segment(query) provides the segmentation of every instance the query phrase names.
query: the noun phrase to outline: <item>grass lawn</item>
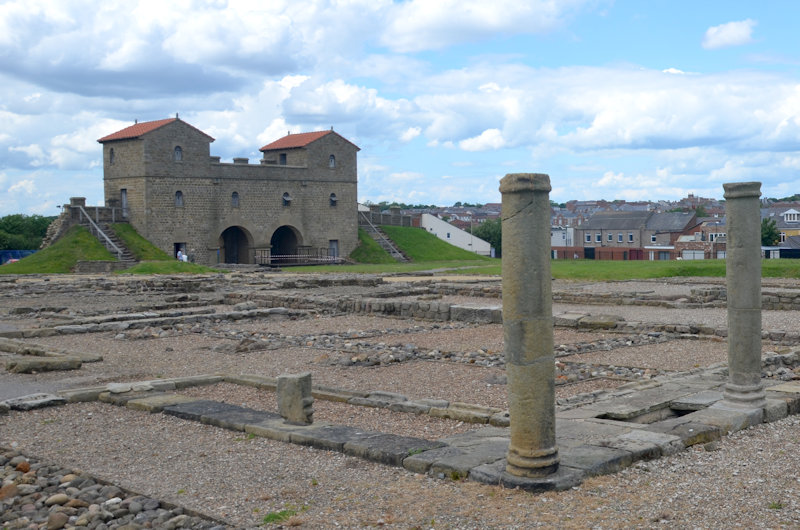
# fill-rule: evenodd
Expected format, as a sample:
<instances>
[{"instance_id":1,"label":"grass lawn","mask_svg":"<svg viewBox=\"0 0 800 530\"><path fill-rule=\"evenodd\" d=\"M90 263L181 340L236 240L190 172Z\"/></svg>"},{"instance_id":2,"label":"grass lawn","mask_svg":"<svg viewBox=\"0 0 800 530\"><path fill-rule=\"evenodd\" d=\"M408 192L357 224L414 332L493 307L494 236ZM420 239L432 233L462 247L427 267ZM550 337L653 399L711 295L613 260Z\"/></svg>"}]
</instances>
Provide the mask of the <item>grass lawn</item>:
<instances>
[{"instance_id":1,"label":"grass lawn","mask_svg":"<svg viewBox=\"0 0 800 530\"><path fill-rule=\"evenodd\" d=\"M0 273L5 274L60 273L69 273L74 268L78 261L112 261L116 259L86 228L79 226L74 226L54 244L29 256L17 262L4 265L0 267Z\"/></svg>"},{"instance_id":2,"label":"grass lawn","mask_svg":"<svg viewBox=\"0 0 800 530\"><path fill-rule=\"evenodd\" d=\"M490 261L490 258L459 248L444 241L422 229L417 228L382 225L381 227L390 238L412 261L421 262L463 260Z\"/></svg>"},{"instance_id":3,"label":"grass lawn","mask_svg":"<svg viewBox=\"0 0 800 530\"><path fill-rule=\"evenodd\" d=\"M133 254L137 261L162 261L173 260L174 258L155 246L143 237L128 223L116 223L109 226L123 242Z\"/></svg>"}]
</instances>

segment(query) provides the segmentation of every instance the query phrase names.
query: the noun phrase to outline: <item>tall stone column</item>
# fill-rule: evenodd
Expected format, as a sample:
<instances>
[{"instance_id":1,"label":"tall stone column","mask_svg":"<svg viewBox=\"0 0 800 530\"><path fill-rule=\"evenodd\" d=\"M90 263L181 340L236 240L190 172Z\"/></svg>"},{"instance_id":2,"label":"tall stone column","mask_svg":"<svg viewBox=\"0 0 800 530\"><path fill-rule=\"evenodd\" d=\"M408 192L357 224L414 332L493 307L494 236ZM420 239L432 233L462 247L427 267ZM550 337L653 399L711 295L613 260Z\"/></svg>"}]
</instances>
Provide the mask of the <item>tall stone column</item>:
<instances>
[{"instance_id":1,"label":"tall stone column","mask_svg":"<svg viewBox=\"0 0 800 530\"><path fill-rule=\"evenodd\" d=\"M728 356L729 378L724 390L724 404L741 408L753 409L765 407L765 393L761 377L761 264L760 241L760 182L723 183L726 205L727 231L726 266L728 334Z\"/></svg>"},{"instance_id":2,"label":"tall stone column","mask_svg":"<svg viewBox=\"0 0 800 530\"><path fill-rule=\"evenodd\" d=\"M512 475L531 478L548 476L558 470L559 458L555 435L555 378L553 340L552 294L550 259L550 214L549 193L551 189L549 176L545 174L508 174L499 182L502 196L502 236L503 241L502 280L503 317L506 367L508 382L511 441L507 456L507 472Z\"/></svg>"}]
</instances>

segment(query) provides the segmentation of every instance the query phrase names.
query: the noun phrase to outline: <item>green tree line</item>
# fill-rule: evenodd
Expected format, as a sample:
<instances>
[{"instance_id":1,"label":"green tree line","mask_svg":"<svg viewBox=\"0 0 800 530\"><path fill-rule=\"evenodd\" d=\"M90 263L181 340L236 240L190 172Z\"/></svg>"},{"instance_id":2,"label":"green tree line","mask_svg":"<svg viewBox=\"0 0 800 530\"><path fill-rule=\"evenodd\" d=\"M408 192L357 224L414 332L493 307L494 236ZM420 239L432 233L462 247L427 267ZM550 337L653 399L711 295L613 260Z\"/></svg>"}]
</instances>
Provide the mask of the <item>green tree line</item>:
<instances>
[{"instance_id":1,"label":"green tree line","mask_svg":"<svg viewBox=\"0 0 800 530\"><path fill-rule=\"evenodd\" d=\"M50 216L15 214L0 217L0 250L35 250L39 248L49 226L56 217Z\"/></svg>"}]
</instances>

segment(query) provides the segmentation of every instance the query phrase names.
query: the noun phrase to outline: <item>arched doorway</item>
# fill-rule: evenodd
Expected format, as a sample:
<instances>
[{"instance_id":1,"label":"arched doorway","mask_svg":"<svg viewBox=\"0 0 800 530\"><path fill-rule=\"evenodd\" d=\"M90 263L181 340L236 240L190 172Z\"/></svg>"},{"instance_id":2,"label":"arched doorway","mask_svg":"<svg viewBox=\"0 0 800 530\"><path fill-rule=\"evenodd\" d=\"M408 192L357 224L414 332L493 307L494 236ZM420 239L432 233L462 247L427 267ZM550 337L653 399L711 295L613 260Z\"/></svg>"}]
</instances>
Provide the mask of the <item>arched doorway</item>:
<instances>
[{"instance_id":1,"label":"arched doorway","mask_svg":"<svg viewBox=\"0 0 800 530\"><path fill-rule=\"evenodd\" d=\"M248 232L240 226L232 226L223 231L219 239L219 244L221 252L220 261L224 263L240 263L242 264L251 263L251 238Z\"/></svg>"},{"instance_id":2,"label":"arched doorway","mask_svg":"<svg viewBox=\"0 0 800 530\"><path fill-rule=\"evenodd\" d=\"M292 262L297 260L298 247L302 242L296 229L287 225L285 225L278 228L273 234L270 241L272 260L274 262Z\"/></svg>"}]
</instances>

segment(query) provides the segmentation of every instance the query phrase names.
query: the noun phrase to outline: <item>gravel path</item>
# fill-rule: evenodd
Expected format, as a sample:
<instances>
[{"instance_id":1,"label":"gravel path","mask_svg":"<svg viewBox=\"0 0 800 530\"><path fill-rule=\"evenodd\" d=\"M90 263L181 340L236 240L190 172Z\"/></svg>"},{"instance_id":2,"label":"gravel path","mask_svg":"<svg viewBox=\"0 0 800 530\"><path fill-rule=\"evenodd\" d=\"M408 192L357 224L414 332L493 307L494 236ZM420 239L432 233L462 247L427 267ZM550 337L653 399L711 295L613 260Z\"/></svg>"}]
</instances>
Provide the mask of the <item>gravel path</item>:
<instances>
[{"instance_id":1,"label":"gravel path","mask_svg":"<svg viewBox=\"0 0 800 530\"><path fill-rule=\"evenodd\" d=\"M298 512L282 524L316 528L363 528L381 526L396 528L653 528L800 528L800 419L793 417L740 432L708 446L651 462L644 462L615 475L592 478L573 490L542 495L420 475L339 454L271 441L159 414L150 414L98 403L86 403L0 416L0 445L43 458L57 466L77 469L147 496L227 520L233 527L252 528L262 525L265 515L287 509ZM9 382L62 388L100 383L219 372L256 373L273 377L285 372L312 371L314 383L355 390L383 390L418 397L439 398L507 408L503 369L443 361L417 361L377 366L338 366L328 363L341 351L295 343L290 347L240 352L220 348L253 333L273 333L280 338L322 334L369 332L365 341L416 345L424 348L500 350L503 330L499 325L469 326L459 329L436 328L432 323L351 315L264 323L245 321L212 323L201 332L154 329L134 340L107 333L42 338L31 343L103 354L104 362L86 364L77 372L0 375L0 387ZM676 341L561 357L560 361L666 368L680 370L725 360L725 342L710 340ZM315 419L434 439L476 428L460 422L317 401ZM617 314L629 320L724 326L724 310L681 310L653 307L562 305L555 309ZM275 410L273 393L222 384L185 390L188 394L266 410ZM621 381L597 379L557 387L558 398L615 386ZM793 312L765 312L765 327L796 329L797 316ZM601 339L607 334L556 330L556 344L573 344ZM110 295L82 305L88 310L111 310L125 303L122 297ZM499 305L499 299L463 299L471 305ZM652 281L643 286L627 285L635 290L653 289ZM31 325L19 316L14 324ZM671 283L663 289L684 289Z\"/></svg>"}]
</instances>

